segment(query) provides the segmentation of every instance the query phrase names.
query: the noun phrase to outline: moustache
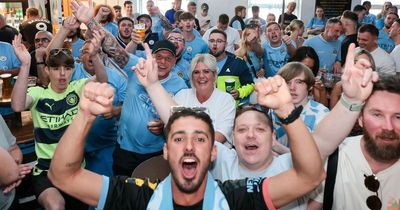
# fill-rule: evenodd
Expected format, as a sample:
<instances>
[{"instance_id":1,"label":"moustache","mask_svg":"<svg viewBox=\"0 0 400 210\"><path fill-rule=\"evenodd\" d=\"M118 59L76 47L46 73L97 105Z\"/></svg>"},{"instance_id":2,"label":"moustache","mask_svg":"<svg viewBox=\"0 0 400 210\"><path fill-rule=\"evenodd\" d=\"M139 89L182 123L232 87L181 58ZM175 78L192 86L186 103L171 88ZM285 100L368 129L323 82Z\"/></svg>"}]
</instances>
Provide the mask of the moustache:
<instances>
[{"instance_id":1,"label":"moustache","mask_svg":"<svg viewBox=\"0 0 400 210\"><path fill-rule=\"evenodd\" d=\"M394 139L399 140L399 136L394 130L388 131L390 130L384 130L376 136L378 137L376 138L392 139Z\"/></svg>"}]
</instances>

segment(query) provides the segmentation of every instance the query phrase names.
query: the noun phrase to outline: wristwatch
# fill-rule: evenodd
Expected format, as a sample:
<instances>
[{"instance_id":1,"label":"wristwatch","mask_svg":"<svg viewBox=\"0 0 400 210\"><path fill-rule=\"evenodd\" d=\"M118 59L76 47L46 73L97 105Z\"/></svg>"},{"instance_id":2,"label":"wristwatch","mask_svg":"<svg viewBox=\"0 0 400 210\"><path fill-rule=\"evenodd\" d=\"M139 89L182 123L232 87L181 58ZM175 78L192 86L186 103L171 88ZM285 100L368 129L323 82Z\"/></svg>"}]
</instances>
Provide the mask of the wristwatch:
<instances>
[{"instance_id":1,"label":"wristwatch","mask_svg":"<svg viewBox=\"0 0 400 210\"><path fill-rule=\"evenodd\" d=\"M283 124L287 125L293 122L298 118L299 118L300 115L303 109L303 106L299 105L301 106L299 106L292 110L292 112L287 116L289 117L283 118L285 119L279 117L278 115L278 117L279 121Z\"/></svg>"},{"instance_id":2,"label":"wristwatch","mask_svg":"<svg viewBox=\"0 0 400 210\"><path fill-rule=\"evenodd\" d=\"M346 100L343 93L342 92L340 99L340 103L346 108L351 111L353 111L357 112L361 111L365 103L358 104L356 103L351 103L347 101Z\"/></svg>"}]
</instances>

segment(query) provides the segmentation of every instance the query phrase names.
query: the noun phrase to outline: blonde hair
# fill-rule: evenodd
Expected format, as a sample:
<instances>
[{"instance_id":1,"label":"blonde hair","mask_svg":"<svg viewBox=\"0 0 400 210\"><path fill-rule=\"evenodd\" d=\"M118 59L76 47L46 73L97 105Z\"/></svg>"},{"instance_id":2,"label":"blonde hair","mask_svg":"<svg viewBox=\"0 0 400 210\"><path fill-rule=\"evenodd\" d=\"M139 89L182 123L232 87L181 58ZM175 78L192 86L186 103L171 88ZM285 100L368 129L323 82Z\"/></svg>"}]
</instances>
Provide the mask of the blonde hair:
<instances>
[{"instance_id":1,"label":"blonde hair","mask_svg":"<svg viewBox=\"0 0 400 210\"><path fill-rule=\"evenodd\" d=\"M217 73L217 63L216 59L213 55L206 53L203 54L198 54L193 58L191 62L190 79L191 85L193 89L194 87L192 81L193 72L197 64L201 62L202 63L203 63L215 74L214 83L216 83Z\"/></svg>"},{"instance_id":2,"label":"blonde hair","mask_svg":"<svg viewBox=\"0 0 400 210\"><path fill-rule=\"evenodd\" d=\"M301 28L304 28L304 22L300 20L296 19L294 20L292 20L289 25L285 28L285 33L286 35L289 31L290 33Z\"/></svg>"},{"instance_id":3,"label":"blonde hair","mask_svg":"<svg viewBox=\"0 0 400 210\"><path fill-rule=\"evenodd\" d=\"M242 33L242 36L239 44L239 48L235 51L235 54L236 56L244 58L245 60L249 59L247 57L247 52L251 50L251 48L250 46L247 42L247 38L250 34L250 31L253 30L256 32L257 32L255 28L245 28ZM257 36L257 43L261 45L261 40L259 36Z\"/></svg>"}]
</instances>

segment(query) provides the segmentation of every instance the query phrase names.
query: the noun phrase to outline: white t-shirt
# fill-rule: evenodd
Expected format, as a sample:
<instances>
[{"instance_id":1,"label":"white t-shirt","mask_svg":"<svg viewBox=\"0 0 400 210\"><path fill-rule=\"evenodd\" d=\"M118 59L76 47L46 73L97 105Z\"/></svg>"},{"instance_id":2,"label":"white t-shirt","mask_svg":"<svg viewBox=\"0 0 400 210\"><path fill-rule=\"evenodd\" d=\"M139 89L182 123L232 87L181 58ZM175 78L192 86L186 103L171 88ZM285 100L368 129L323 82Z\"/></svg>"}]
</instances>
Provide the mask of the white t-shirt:
<instances>
[{"instance_id":1,"label":"white t-shirt","mask_svg":"<svg viewBox=\"0 0 400 210\"><path fill-rule=\"evenodd\" d=\"M333 210L354 209L369 209L366 204L366 199L370 196L376 194L367 189L364 183L365 178L364 175L368 176L373 174L371 169L361 150L361 136L357 136L346 138L345 140L339 147L339 154L336 179L333 202ZM382 209L398 209L398 205L400 200L400 175L400 161L398 161L388 168L376 174L375 175L380 183L380 186L378 190L378 196L382 202ZM321 193L316 200L322 204L323 199L323 193Z\"/></svg>"},{"instance_id":2,"label":"white t-shirt","mask_svg":"<svg viewBox=\"0 0 400 210\"><path fill-rule=\"evenodd\" d=\"M396 74L395 63L392 57L384 50L378 47L378 48L371 52L371 54L374 59L376 67L376 71L381 75L382 74L394 75Z\"/></svg>"},{"instance_id":3,"label":"white t-shirt","mask_svg":"<svg viewBox=\"0 0 400 210\"><path fill-rule=\"evenodd\" d=\"M398 45L396 45L396 46L390 54L394 61L396 66L396 72L399 73L400 71L400 44Z\"/></svg>"},{"instance_id":4,"label":"white t-shirt","mask_svg":"<svg viewBox=\"0 0 400 210\"><path fill-rule=\"evenodd\" d=\"M214 25L212 16L209 13L207 16L203 16L200 14L196 16L199 21L200 26L202 31L205 31L212 27ZM204 24L207 22L205 21L211 21L207 24ZM202 26L204 27L201 27Z\"/></svg>"},{"instance_id":5,"label":"white t-shirt","mask_svg":"<svg viewBox=\"0 0 400 210\"><path fill-rule=\"evenodd\" d=\"M226 51L233 53L235 52L234 44L239 45L240 41L240 36L239 32L235 29L229 26L228 26L226 30L224 32L226 33L227 37L227 42ZM212 30L217 29L217 26L215 26L207 30L203 36L203 39L208 43L209 36Z\"/></svg>"},{"instance_id":6,"label":"white t-shirt","mask_svg":"<svg viewBox=\"0 0 400 210\"><path fill-rule=\"evenodd\" d=\"M291 154L287 153L274 158L273 160L266 170L262 171L258 173L249 171L239 165L239 162L236 150L230 149L218 142L214 142L217 148L217 158L214 162L213 168L210 171L215 179L223 181L229 180L242 179L248 177L252 178L263 177L270 177L278 174L292 168L292 163ZM302 197L279 209L286 210L305 210L307 205L306 198Z\"/></svg>"},{"instance_id":7,"label":"white t-shirt","mask_svg":"<svg viewBox=\"0 0 400 210\"><path fill-rule=\"evenodd\" d=\"M222 133L229 142L232 143L231 135L232 133L234 119L236 110L236 106L235 101L231 95L216 88L215 87L212 94L208 100L202 103L199 102L196 96L194 89L184 89L178 92L174 97L176 103L183 106L194 107L204 107L208 108L210 116L212 120L215 131Z\"/></svg>"}]
</instances>

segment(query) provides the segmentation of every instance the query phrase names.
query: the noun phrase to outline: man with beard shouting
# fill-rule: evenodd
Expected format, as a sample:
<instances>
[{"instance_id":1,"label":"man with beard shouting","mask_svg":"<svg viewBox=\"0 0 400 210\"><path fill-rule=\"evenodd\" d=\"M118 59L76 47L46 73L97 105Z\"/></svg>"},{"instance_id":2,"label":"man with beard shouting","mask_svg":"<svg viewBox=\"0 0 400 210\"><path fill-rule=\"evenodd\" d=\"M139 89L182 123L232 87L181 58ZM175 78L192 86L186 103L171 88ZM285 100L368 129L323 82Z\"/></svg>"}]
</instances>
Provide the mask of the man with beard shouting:
<instances>
[{"instance_id":1,"label":"man with beard shouting","mask_svg":"<svg viewBox=\"0 0 400 210\"><path fill-rule=\"evenodd\" d=\"M358 122L363 129L364 134L359 136L345 138L339 147L336 179L333 194L333 202L332 209L396 209L400 198L400 191L398 187L400 168L400 92L400 76L395 76L379 78L381 79L371 87L372 93L364 103L349 103L340 98L341 103L353 113L348 114L347 118L356 118L359 112ZM323 144L323 150L334 150L336 146L329 142L329 138ZM313 200L317 200L322 206L322 195ZM327 125L323 120L318 127ZM331 136L336 136L332 132ZM355 93L361 95L364 93Z\"/></svg>"},{"instance_id":2,"label":"man with beard shouting","mask_svg":"<svg viewBox=\"0 0 400 210\"><path fill-rule=\"evenodd\" d=\"M128 17L122 17L118 22L118 36L116 36L116 39L121 47L126 48L126 47L131 40L131 36L133 29L134 23L132 19Z\"/></svg>"}]
</instances>

